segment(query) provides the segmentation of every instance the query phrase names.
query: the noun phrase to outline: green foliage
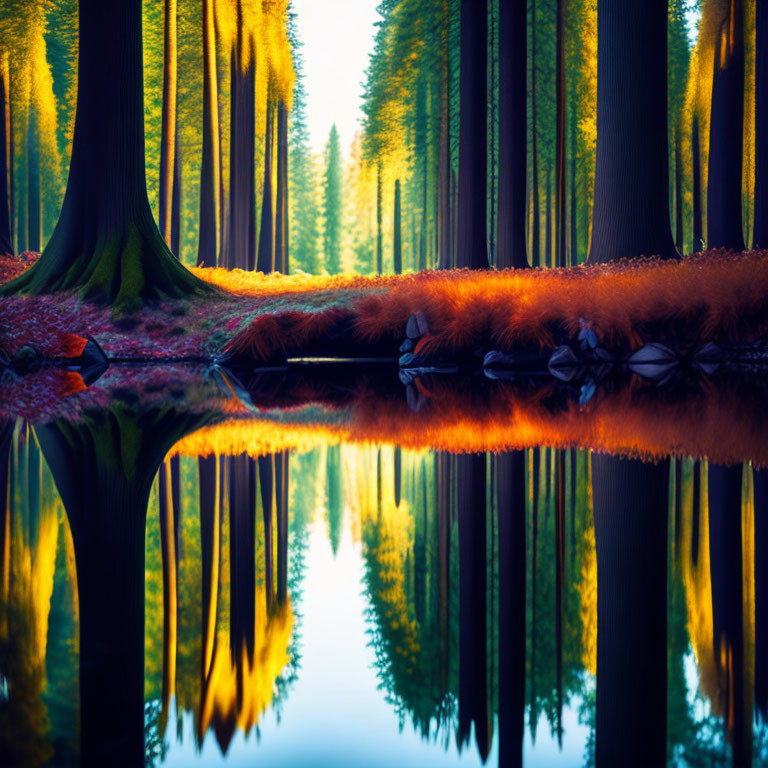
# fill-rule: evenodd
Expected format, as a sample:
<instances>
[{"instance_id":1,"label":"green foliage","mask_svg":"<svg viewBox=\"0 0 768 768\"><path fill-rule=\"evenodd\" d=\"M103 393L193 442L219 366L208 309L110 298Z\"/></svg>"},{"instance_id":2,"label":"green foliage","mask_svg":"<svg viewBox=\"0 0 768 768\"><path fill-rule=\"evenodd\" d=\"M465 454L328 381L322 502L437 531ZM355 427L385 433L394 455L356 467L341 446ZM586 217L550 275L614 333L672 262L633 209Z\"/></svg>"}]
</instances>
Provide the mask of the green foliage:
<instances>
[{"instance_id":1,"label":"green foliage","mask_svg":"<svg viewBox=\"0 0 768 768\"><path fill-rule=\"evenodd\" d=\"M338 131L334 123L331 129L325 150L325 165L323 195L324 218L323 251L326 269L330 275L341 271L342 218L342 188L343 182L341 149Z\"/></svg>"}]
</instances>

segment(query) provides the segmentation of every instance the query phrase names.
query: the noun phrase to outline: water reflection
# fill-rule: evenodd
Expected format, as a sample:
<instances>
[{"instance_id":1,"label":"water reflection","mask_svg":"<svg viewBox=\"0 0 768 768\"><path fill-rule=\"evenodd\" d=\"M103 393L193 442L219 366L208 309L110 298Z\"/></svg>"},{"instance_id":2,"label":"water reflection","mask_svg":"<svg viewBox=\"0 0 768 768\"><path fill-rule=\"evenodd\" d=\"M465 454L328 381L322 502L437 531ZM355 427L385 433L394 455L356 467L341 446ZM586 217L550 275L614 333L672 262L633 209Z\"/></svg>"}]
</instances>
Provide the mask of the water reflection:
<instances>
[{"instance_id":1,"label":"water reflection","mask_svg":"<svg viewBox=\"0 0 768 768\"><path fill-rule=\"evenodd\" d=\"M306 736L337 765L366 757L374 764L474 764L489 761L502 765L743 765L767 763L766 569L768 476L749 462L759 415L744 397L725 451L740 461L721 464L675 457L650 462L567 448L532 447L513 433L497 443L511 450L458 454L375 442L398 430L437 448L458 439L461 426L496 423L497 435L467 435L472 448L503 433L502 409L547 434L576 430L580 412L553 405L554 392L522 392L495 383L472 390L466 382L449 387L437 380L424 387L430 408L412 411L405 397L380 383L336 378L311 385L305 375L260 387L232 376L182 379L196 385L144 396L148 379L133 372L135 386L116 376L101 383L111 398L106 409L93 400L46 420L5 419L0 430L0 499L3 503L0 599L0 750L4 765L163 763L182 749L185 760L267 755L282 728ZM347 557L364 593L362 653L370 656L376 678L352 680L356 699L351 703L333 686L311 688L313 707L336 725L321 732L306 713L290 709L304 678L315 679L302 660L333 656L303 625L308 584L316 604ZM692 401L659 402L656 413L673 408L682 421L656 429L654 453L687 445ZM373 708L372 701L387 703L356 737L358 753L341 735L351 708ZM736 412L728 396L711 394L711 425ZM332 628L350 608L328 593L321 611ZM641 408L645 394L615 392L602 400ZM331 554L325 567L314 566L320 545ZM701 431L695 437L708 446L718 438ZM457 416L459 396L468 404ZM406 413L415 421L405 433Z\"/></svg>"}]
</instances>

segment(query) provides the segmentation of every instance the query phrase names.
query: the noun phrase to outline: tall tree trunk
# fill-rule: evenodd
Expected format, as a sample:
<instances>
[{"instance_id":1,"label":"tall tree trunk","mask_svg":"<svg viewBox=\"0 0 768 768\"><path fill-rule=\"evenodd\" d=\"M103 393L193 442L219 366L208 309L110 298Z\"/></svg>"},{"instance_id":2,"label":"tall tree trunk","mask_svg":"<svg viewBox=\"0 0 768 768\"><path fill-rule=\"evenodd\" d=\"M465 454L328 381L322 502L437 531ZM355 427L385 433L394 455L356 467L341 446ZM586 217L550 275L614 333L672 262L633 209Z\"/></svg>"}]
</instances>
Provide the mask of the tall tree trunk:
<instances>
[{"instance_id":1,"label":"tall tree trunk","mask_svg":"<svg viewBox=\"0 0 768 768\"><path fill-rule=\"evenodd\" d=\"M566 108L565 96L566 90L565 61L565 0L557 0L556 45L556 183L555 198L556 202L555 221L556 225L555 266L560 267L565 266L566 256L566 193L565 189L566 173L566 124L565 120Z\"/></svg>"},{"instance_id":2,"label":"tall tree trunk","mask_svg":"<svg viewBox=\"0 0 768 768\"><path fill-rule=\"evenodd\" d=\"M289 512L288 508L289 500L289 472L290 464L289 459L290 455L288 451L284 451L276 455L276 508L277 530L277 600L280 605L284 604L287 598L288 586L288 550Z\"/></svg>"},{"instance_id":3,"label":"tall tree trunk","mask_svg":"<svg viewBox=\"0 0 768 768\"><path fill-rule=\"evenodd\" d=\"M768 4L764 0L756 3L755 79L755 176L753 248L768 248Z\"/></svg>"},{"instance_id":4,"label":"tall tree trunk","mask_svg":"<svg viewBox=\"0 0 768 768\"><path fill-rule=\"evenodd\" d=\"M13 241L11 209L11 195L10 172L13 159L11 151L11 138L10 85L9 60L8 53L0 56L0 254L7 253L13 253Z\"/></svg>"},{"instance_id":5,"label":"tall tree trunk","mask_svg":"<svg viewBox=\"0 0 768 768\"><path fill-rule=\"evenodd\" d=\"M598 0L598 58L596 167L590 262L601 263L621 258L658 255L662 258L672 258L676 255L670 229L669 214L667 111L667 0L651 0L641 3L627 3L620 0Z\"/></svg>"},{"instance_id":6,"label":"tall tree trunk","mask_svg":"<svg viewBox=\"0 0 768 768\"><path fill-rule=\"evenodd\" d=\"M378 274L383 274L383 243L382 220L383 215L382 206L382 167L380 162L377 167L377 187L376 210L377 231L376 240L376 270Z\"/></svg>"},{"instance_id":7,"label":"tall tree trunk","mask_svg":"<svg viewBox=\"0 0 768 768\"><path fill-rule=\"evenodd\" d=\"M666 766L667 684L667 545L668 461L654 464L593 453L592 460L595 535L596 542L598 606L596 752L596 766Z\"/></svg>"},{"instance_id":8,"label":"tall tree trunk","mask_svg":"<svg viewBox=\"0 0 768 768\"><path fill-rule=\"evenodd\" d=\"M675 124L675 147L674 149L675 159L675 244L677 249L680 254L684 252L683 211L682 191L683 183L681 133L682 116L680 116Z\"/></svg>"},{"instance_id":9,"label":"tall tree trunk","mask_svg":"<svg viewBox=\"0 0 768 768\"><path fill-rule=\"evenodd\" d=\"M178 258L180 258L181 250L181 212L182 186L182 165L181 150L178 140L178 127L177 125L175 143L176 149L174 163L174 176L172 200L171 213L171 237L170 244L171 252Z\"/></svg>"},{"instance_id":10,"label":"tall tree trunk","mask_svg":"<svg viewBox=\"0 0 768 768\"><path fill-rule=\"evenodd\" d=\"M218 264L217 255L221 233L221 200L219 193L221 177L219 123L218 112L218 90L216 60L216 39L213 0L203 0L202 22L203 50L203 121L199 219L198 266L214 267Z\"/></svg>"},{"instance_id":11,"label":"tall tree trunk","mask_svg":"<svg viewBox=\"0 0 768 768\"><path fill-rule=\"evenodd\" d=\"M178 258L178 252L171 247L172 212L176 158L176 141L177 137L176 122L177 98L177 0L164 0L164 41L162 115L160 158L159 201L159 213L160 231L171 250Z\"/></svg>"},{"instance_id":12,"label":"tall tree trunk","mask_svg":"<svg viewBox=\"0 0 768 768\"><path fill-rule=\"evenodd\" d=\"M394 197L394 221L393 244L393 270L395 274L402 274L402 244L401 221L401 184L399 179L395 180Z\"/></svg>"},{"instance_id":13,"label":"tall tree trunk","mask_svg":"<svg viewBox=\"0 0 768 768\"><path fill-rule=\"evenodd\" d=\"M27 153L27 222L28 232L26 246L28 250L37 252L41 251L42 229L41 196L40 177L39 136L36 108L31 102L28 108Z\"/></svg>"},{"instance_id":14,"label":"tall tree trunk","mask_svg":"<svg viewBox=\"0 0 768 768\"><path fill-rule=\"evenodd\" d=\"M241 0L237 0L238 39L233 46L231 58L230 173L229 193L228 268L253 269L255 253L255 83L254 40L243 32Z\"/></svg>"},{"instance_id":15,"label":"tall tree trunk","mask_svg":"<svg viewBox=\"0 0 768 768\"><path fill-rule=\"evenodd\" d=\"M540 210L539 187L539 174L537 128L537 114L536 49L536 0L531 0L531 39L532 43L531 62L531 153L532 175L532 218L531 235L532 243L531 264L538 267L542 265L540 237Z\"/></svg>"},{"instance_id":16,"label":"tall tree trunk","mask_svg":"<svg viewBox=\"0 0 768 768\"><path fill-rule=\"evenodd\" d=\"M160 736L164 735L170 707L170 700L176 690L176 670L178 635L178 546L176 525L177 511L174 502L174 492L170 462L166 459L161 466L158 474L159 484L159 508L163 580L163 650L162 707L159 722Z\"/></svg>"},{"instance_id":17,"label":"tall tree trunk","mask_svg":"<svg viewBox=\"0 0 768 768\"><path fill-rule=\"evenodd\" d=\"M554 266L552 243L553 239L552 216L552 202L551 173L549 167L546 172L545 207L545 247L544 266L549 267ZM549 468L550 455L547 451L547 460Z\"/></svg>"},{"instance_id":18,"label":"tall tree trunk","mask_svg":"<svg viewBox=\"0 0 768 768\"><path fill-rule=\"evenodd\" d=\"M289 210L288 205L288 114L284 100L280 99L278 103L277 116L277 178L276 201L275 230L275 270L286 275L289 270L288 247L288 234L289 230L288 221Z\"/></svg>"},{"instance_id":19,"label":"tall tree trunk","mask_svg":"<svg viewBox=\"0 0 768 768\"><path fill-rule=\"evenodd\" d=\"M486 222L487 206L487 125L486 102L487 52L487 4L472 0L461 0L460 85L459 187L458 218L458 257L457 266L479 269L488 267Z\"/></svg>"},{"instance_id":20,"label":"tall tree trunk","mask_svg":"<svg viewBox=\"0 0 768 768\"><path fill-rule=\"evenodd\" d=\"M692 194L693 200L692 211L693 215L692 232L693 241L692 248L693 252L700 252L703 248L703 233L701 199L701 174L699 129L698 116L694 114L692 122Z\"/></svg>"},{"instance_id":21,"label":"tall tree trunk","mask_svg":"<svg viewBox=\"0 0 768 768\"><path fill-rule=\"evenodd\" d=\"M523 0L508 0L499 4L499 127L498 228L496 265L500 268L523 268L528 266L526 243L526 226L527 102L526 76L527 70L527 3Z\"/></svg>"},{"instance_id":22,"label":"tall tree trunk","mask_svg":"<svg viewBox=\"0 0 768 768\"><path fill-rule=\"evenodd\" d=\"M570 252L569 266L574 266L578 264L577 210L577 195L576 180L577 164L576 160L577 152L577 112L576 105L573 104L571 110L571 147L570 170Z\"/></svg>"},{"instance_id":23,"label":"tall tree trunk","mask_svg":"<svg viewBox=\"0 0 768 768\"><path fill-rule=\"evenodd\" d=\"M68 183L59 220L41 259L22 276L0 288L1 292L49 293L77 288L82 297L121 309L130 309L161 298L214 294L218 291L193 276L171 255L156 226L147 199L145 182L141 4L138 0L123 0L107 4L97 0L81 0L79 7L79 47L77 108Z\"/></svg>"},{"instance_id":24,"label":"tall tree trunk","mask_svg":"<svg viewBox=\"0 0 768 768\"><path fill-rule=\"evenodd\" d=\"M450 21L447 0L442 1L441 62L439 140L438 201L437 207L438 229L438 269L447 269L451 268L452 232L451 209L451 191L450 187L451 171L450 130L450 92L449 85L450 73L448 63L448 28Z\"/></svg>"},{"instance_id":25,"label":"tall tree trunk","mask_svg":"<svg viewBox=\"0 0 768 768\"><path fill-rule=\"evenodd\" d=\"M744 48L742 0L729 0L728 15L722 20L716 47L712 87L707 196L707 248L724 248L740 251L744 249L742 221L743 106L744 96Z\"/></svg>"},{"instance_id":26,"label":"tall tree trunk","mask_svg":"<svg viewBox=\"0 0 768 768\"><path fill-rule=\"evenodd\" d=\"M258 257L257 268L260 272L268 273L275 270L274 242L272 200L272 166L274 119L274 109L272 100L268 96L267 108L264 159L264 184L261 214L261 223L259 235Z\"/></svg>"},{"instance_id":27,"label":"tall tree trunk","mask_svg":"<svg viewBox=\"0 0 768 768\"><path fill-rule=\"evenodd\" d=\"M522 766L522 747L524 727L525 697L526 566L526 532L525 452L517 451L500 455L496 461L497 483L499 550L498 556L499 584L499 615L498 622L499 644L498 675L499 765L505 767Z\"/></svg>"}]
</instances>

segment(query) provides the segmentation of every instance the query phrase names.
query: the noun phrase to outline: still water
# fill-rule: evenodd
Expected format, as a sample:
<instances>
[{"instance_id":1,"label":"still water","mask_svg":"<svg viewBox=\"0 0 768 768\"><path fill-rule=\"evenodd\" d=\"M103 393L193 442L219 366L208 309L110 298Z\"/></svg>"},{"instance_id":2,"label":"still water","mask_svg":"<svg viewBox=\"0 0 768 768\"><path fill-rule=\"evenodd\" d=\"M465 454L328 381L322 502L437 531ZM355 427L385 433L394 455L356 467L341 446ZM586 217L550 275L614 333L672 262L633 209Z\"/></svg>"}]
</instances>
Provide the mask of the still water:
<instances>
[{"instance_id":1,"label":"still water","mask_svg":"<svg viewBox=\"0 0 768 768\"><path fill-rule=\"evenodd\" d=\"M228 422L207 442L187 437L201 425L203 408L141 407L120 388L111 404L52 421L9 420L1 426L2 564L0 610L0 764L29 766L90 764L324 766L587 766L607 763L599 754L625 754L625 765L768 765L768 658L766 476L747 461L726 467L688 458L663 458L651 464L573 449L536 447L505 453L453 454L346 437L328 425L269 454L239 422Z\"/></svg>"}]
</instances>

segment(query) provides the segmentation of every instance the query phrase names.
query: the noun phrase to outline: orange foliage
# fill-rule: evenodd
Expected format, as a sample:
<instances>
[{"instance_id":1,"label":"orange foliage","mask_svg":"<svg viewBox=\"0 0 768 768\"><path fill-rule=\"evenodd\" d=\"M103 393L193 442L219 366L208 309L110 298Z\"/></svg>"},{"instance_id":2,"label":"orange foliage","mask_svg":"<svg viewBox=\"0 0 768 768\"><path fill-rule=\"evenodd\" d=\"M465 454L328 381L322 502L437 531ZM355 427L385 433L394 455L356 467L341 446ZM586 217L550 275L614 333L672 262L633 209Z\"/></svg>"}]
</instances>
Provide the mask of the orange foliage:
<instances>
[{"instance_id":1,"label":"orange foliage","mask_svg":"<svg viewBox=\"0 0 768 768\"><path fill-rule=\"evenodd\" d=\"M444 381L436 378L421 387L426 403L419 411L411 411L401 394L387 399L363 394L343 411L310 406L282 411L267 411L251 419L233 419L218 425L204 428L178 442L173 451L183 455L238 454L246 452L253 457L288 449L307 450L319 444L351 443L399 445L408 449L430 449L454 452L507 451L539 446L570 447L652 459L670 454L701 457L723 464L752 460L756 465L768 465L767 417L762 413L760 392L703 390L678 402L668 401L649 390L631 386L617 393L600 393L583 409L573 402L560 406L551 404L550 392L522 393L500 384L489 393L459 390L458 382L452 377Z\"/></svg>"},{"instance_id":2,"label":"orange foliage","mask_svg":"<svg viewBox=\"0 0 768 768\"><path fill-rule=\"evenodd\" d=\"M628 343L633 349L643 343L638 329L645 324L687 323L698 331L699 339L743 340L745 332L753 336L768 332L768 254L761 252L735 254L713 251L672 263L648 259L552 270L448 271L384 277L336 276L284 276L221 270L195 270L199 276L223 288L244 295L264 297L317 292L317 312L295 313L291 323L291 342L297 345L317 335L316 316L322 309L321 299L337 304L330 311L351 316L358 340L401 339L410 313L423 311L430 327L430 336L422 342L424 353L452 352L486 340L504 349L518 343L551 346L554 342L552 331L557 327L575 337L582 317L592 321L599 339L606 344ZM251 347L262 328L247 328L230 346L237 351Z\"/></svg>"}]
</instances>

